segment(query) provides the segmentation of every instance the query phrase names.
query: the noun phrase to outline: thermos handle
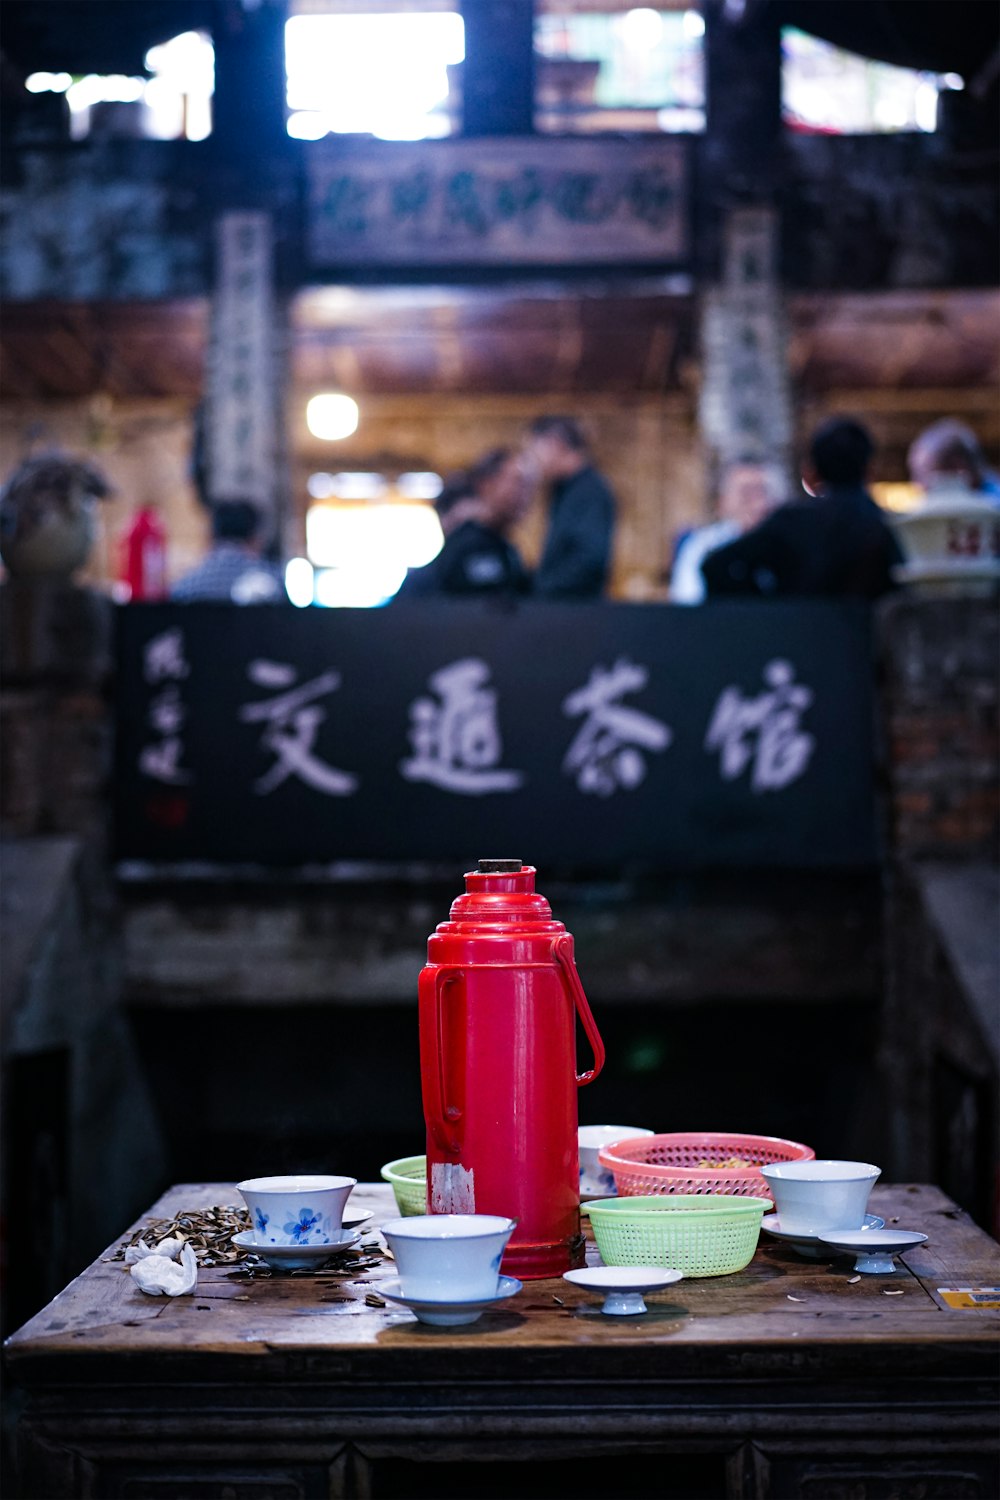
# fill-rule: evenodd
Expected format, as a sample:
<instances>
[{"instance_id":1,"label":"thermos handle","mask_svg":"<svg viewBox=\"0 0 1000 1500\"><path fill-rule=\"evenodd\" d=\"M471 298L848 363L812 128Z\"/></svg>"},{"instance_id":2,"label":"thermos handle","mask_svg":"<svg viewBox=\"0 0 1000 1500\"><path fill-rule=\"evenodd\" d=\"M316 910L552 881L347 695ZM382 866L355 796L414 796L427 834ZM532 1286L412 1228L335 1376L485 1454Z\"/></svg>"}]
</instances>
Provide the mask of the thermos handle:
<instances>
[{"instance_id":1,"label":"thermos handle","mask_svg":"<svg viewBox=\"0 0 1000 1500\"><path fill-rule=\"evenodd\" d=\"M449 1126L461 1118L462 1110L456 1105L446 1105L444 1021L444 992L447 986L463 978L463 969L447 966L421 972L419 983L422 998L433 1007L433 1028L422 1029L422 1035L436 1051L436 1058L425 1055L422 1074L426 1092L426 1116L429 1127L440 1149L451 1154L458 1153L461 1144L450 1133Z\"/></svg>"},{"instance_id":2,"label":"thermos handle","mask_svg":"<svg viewBox=\"0 0 1000 1500\"><path fill-rule=\"evenodd\" d=\"M573 939L568 933L554 939L552 943L552 954L561 969L594 1054L594 1067L576 1075L577 1086L583 1086L594 1081L601 1071L605 1061L605 1048L580 980L573 957Z\"/></svg>"}]
</instances>

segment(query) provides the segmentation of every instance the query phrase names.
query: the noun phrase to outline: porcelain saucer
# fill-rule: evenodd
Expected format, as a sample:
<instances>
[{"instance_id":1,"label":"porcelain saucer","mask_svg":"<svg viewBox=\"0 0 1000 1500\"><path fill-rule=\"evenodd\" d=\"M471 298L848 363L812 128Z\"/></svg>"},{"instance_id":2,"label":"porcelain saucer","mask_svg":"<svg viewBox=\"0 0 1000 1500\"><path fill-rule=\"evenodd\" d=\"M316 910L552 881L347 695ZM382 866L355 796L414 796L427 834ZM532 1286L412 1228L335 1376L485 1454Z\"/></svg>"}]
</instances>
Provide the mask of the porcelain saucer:
<instances>
[{"instance_id":1,"label":"porcelain saucer","mask_svg":"<svg viewBox=\"0 0 1000 1500\"><path fill-rule=\"evenodd\" d=\"M460 1301L431 1300L404 1296L401 1292L399 1278L391 1278L374 1284L372 1289L388 1301L398 1303L412 1311L420 1322L436 1326L458 1326L472 1323L478 1320L487 1308L516 1294L522 1289L522 1281L512 1277L501 1275L498 1279L498 1290L494 1296L483 1299Z\"/></svg>"},{"instance_id":2,"label":"porcelain saucer","mask_svg":"<svg viewBox=\"0 0 1000 1500\"><path fill-rule=\"evenodd\" d=\"M854 1269L859 1272L878 1274L890 1273L897 1269L894 1263L894 1257L927 1241L928 1235L915 1231L876 1228L869 1231L851 1231L845 1230L824 1232L821 1236L823 1243L841 1252L858 1254Z\"/></svg>"},{"instance_id":3,"label":"porcelain saucer","mask_svg":"<svg viewBox=\"0 0 1000 1500\"><path fill-rule=\"evenodd\" d=\"M283 1270L312 1269L317 1268L333 1256L354 1246L361 1240L361 1234L357 1229L345 1228L334 1241L325 1244L299 1245L276 1245L260 1243L254 1238L253 1231L242 1231L232 1236L232 1243L239 1248L249 1251L265 1260L273 1268Z\"/></svg>"},{"instance_id":4,"label":"porcelain saucer","mask_svg":"<svg viewBox=\"0 0 1000 1500\"><path fill-rule=\"evenodd\" d=\"M352 1230L365 1223L373 1217L373 1211L370 1210L366 1212L352 1214L345 1211L342 1220L342 1228L345 1230Z\"/></svg>"},{"instance_id":5,"label":"porcelain saucer","mask_svg":"<svg viewBox=\"0 0 1000 1500\"><path fill-rule=\"evenodd\" d=\"M651 1266L612 1266L607 1265L573 1270L563 1274L563 1279L572 1284L605 1296L601 1310L605 1315L622 1316L641 1315L648 1311L642 1294L658 1291L682 1279L682 1271Z\"/></svg>"},{"instance_id":6,"label":"porcelain saucer","mask_svg":"<svg viewBox=\"0 0 1000 1500\"><path fill-rule=\"evenodd\" d=\"M833 1234L834 1230L812 1233L785 1230L781 1224L780 1217L776 1212L763 1218L761 1228L773 1237L791 1245L799 1255L809 1259L830 1259L832 1254L838 1253L834 1247L823 1241L822 1234ZM844 1232L862 1234L884 1228L884 1219L867 1213L860 1230Z\"/></svg>"}]
</instances>

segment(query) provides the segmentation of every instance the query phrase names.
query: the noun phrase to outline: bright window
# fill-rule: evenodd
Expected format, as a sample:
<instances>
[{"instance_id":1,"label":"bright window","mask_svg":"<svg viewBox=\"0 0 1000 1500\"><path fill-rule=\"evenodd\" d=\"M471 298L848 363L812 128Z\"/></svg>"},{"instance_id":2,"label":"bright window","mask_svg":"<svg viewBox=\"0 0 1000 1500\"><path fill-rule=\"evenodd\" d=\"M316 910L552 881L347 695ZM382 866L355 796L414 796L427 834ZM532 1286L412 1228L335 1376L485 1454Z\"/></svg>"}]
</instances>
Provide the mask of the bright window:
<instances>
[{"instance_id":1,"label":"bright window","mask_svg":"<svg viewBox=\"0 0 1000 1500\"><path fill-rule=\"evenodd\" d=\"M324 495L322 502L311 504L306 514L307 558L315 569L315 601L326 606L374 607L385 603L399 590L409 567L423 567L437 555L443 544L442 530L434 506L426 501L403 498L413 487L430 490L438 476L427 473L399 476L395 483L382 475L362 473L313 474L308 485L310 496Z\"/></svg>"},{"instance_id":2,"label":"bright window","mask_svg":"<svg viewBox=\"0 0 1000 1500\"><path fill-rule=\"evenodd\" d=\"M150 49L144 60L151 77L93 74L74 76L67 72L31 74L26 81L27 90L34 93L52 92L66 95L72 139L83 139L89 136L201 140L211 134L214 85L214 48L208 34L191 30Z\"/></svg>"},{"instance_id":3,"label":"bright window","mask_svg":"<svg viewBox=\"0 0 1000 1500\"><path fill-rule=\"evenodd\" d=\"M782 29L782 109L786 126L809 133L854 134L936 130L938 97L941 90L965 87L960 75L921 72L867 59L793 28Z\"/></svg>"},{"instance_id":4,"label":"bright window","mask_svg":"<svg viewBox=\"0 0 1000 1500\"><path fill-rule=\"evenodd\" d=\"M638 131L701 131L706 123L703 54L704 21L699 11L642 7L577 8L570 0L543 0L535 20L536 82L536 127L552 134L619 130Z\"/></svg>"},{"instance_id":5,"label":"bright window","mask_svg":"<svg viewBox=\"0 0 1000 1500\"><path fill-rule=\"evenodd\" d=\"M464 23L454 8L365 7L358 0L353 9L293 14L285 25L285 46L289 135L304 139L319 139L329 134L357 133L389 140L415 140L446 136L457 130L455 71L464 59Z\"/></svg>"}]
</instances>

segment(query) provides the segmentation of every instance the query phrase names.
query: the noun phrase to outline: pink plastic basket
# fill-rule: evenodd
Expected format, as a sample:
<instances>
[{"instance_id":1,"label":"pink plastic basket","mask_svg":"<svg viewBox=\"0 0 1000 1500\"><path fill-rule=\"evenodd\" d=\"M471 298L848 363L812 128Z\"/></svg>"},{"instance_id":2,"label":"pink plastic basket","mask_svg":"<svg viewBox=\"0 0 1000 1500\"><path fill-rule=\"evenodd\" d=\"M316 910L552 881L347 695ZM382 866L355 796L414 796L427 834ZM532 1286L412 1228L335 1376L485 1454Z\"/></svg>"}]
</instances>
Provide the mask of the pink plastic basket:
<instances>
[{"instance_id":1,"label":"pink plastic basket","mask_svg":"<svg viewBox=\"0 0 1000 1500\"><path fill-rule=\"evenodd\" d=\"M623 1139L599 1150L599 1162L613 1172L618 1196L637 1196L655 1194L722 1194L765 1197L774 1200L766 1180L754 1168L770 1163L815 1159L814 1149L800 1143L766 1136L720 1132L684 1132ZM744 1167L707 1167L700 1165L703 1161L726 1161L734 1156L751 1165Z\"/></svg>"}]
</instances>

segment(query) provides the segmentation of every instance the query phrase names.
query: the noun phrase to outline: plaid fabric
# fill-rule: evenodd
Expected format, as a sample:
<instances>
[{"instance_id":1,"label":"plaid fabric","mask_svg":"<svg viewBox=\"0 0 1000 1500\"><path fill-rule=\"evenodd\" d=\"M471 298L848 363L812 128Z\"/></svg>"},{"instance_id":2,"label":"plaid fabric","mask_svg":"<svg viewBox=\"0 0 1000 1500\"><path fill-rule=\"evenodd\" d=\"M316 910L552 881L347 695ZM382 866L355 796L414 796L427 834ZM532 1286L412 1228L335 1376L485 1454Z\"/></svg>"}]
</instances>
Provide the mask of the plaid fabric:
<instances>
[{"instance_id":1,"label":"plaid fabric","mask_svg":"<svg viewBox=\"0 0 1000 1500\"><path fill-rule=\"evenodd\" d=\"M283 581L279 572L274 566L250 555L241 548L232 544L219 544L212 549L202 562L178 581L171 590L171 598L178 601L217 600L241 603L284 601L285 597Z\"/></svg>"}]
</instances>

